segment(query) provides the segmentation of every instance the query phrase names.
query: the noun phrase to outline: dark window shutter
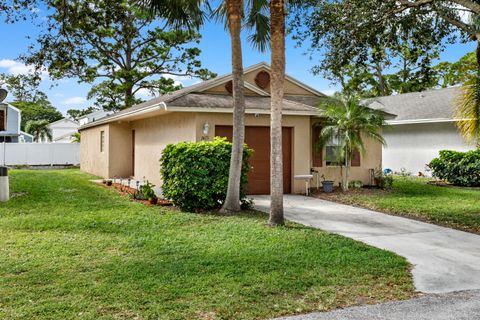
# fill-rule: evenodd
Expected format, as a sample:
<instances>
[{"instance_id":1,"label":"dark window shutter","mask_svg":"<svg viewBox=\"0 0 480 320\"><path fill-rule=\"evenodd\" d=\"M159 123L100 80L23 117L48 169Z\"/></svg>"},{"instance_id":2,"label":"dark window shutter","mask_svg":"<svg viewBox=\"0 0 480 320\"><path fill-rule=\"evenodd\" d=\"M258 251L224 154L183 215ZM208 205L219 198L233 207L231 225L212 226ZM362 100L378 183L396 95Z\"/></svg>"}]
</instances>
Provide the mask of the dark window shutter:
<instances>
[{"instance_id":1,"label":"dark window shutter","mask_svg":"<svg viewBox=\"0 0 480 320\"><path fill-rule=\"evenodd\" d=\"M321 130L321 127L315 126L314 125L312 132L312 163L313 167L322 167L323 163L322 147L319 144L320 138L319 138Z\"/></svg>"},{"instance_id":2,"label":"dark window shutter","mask_svg":"<svg viewBox=\"0 0 480 320\"><path fill-rule=\"evenodd\" d=\"M5 131L5 112L4 110L0 110L0 131Z\"/></svg>"},{"instance_id":3,"label":"dark window shutter","mask_svg":"<svg viewBox=\"0 0 480 320\"><path fill-rule=\"evenodd\" d=\"M362 166L361 165L361 156L359 151L358 150L354 150L353 153L351 162L351 166L356 167Z\"/></svg>"}]
</instances>

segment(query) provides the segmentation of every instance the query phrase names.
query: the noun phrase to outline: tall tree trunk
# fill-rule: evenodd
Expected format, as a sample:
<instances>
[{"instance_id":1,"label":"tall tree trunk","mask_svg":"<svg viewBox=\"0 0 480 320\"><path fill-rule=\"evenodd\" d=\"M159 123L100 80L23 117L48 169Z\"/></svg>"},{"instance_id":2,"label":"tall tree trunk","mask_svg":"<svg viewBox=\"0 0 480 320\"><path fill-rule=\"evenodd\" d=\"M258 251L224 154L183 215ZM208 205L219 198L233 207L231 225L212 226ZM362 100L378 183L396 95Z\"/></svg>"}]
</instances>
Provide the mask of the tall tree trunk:
<instances>
[{"instance_id":1,"label":"tall tree trunk","mask_svg":"<svg viewBox=\"0 0 480 320\"><path fill-rule=\"evenodd\" d=\"M383 70L380 63L381 62L375 62L375 72L378 79L378 88L380 96L385 96L387 95L386 90L385 79L383 75Z\"/></svg>"},{"instance_id":2,"label":"tall tree trunk","mask_svg":"<svg viewBox=\"0 0 480 320\"><path fill-rule=\"evenodd\" d=\"M345 156L345 173L344 178L342 184L342 189L344 192L348 191L349 187L349 174L351 163L350 157L351 157L349 152L346 149Z\"/></svg>"},{"instance_id":3,"label":"tall tree trunk","mask_svg":"<svg viewBox=\"0 0 480 320\"><path fill-rule=\"evenodd\" d=\"M270 183L271 202L269 224L273 226L284 224L283 205L283 166L282 143L282 105L284 93L285 63L285 17L284 0L270 0L270 22L271 36L270 40L271 52L271 66L272 70L271 83L271 153L270 166L271 170Z\"/></svg>"},{"instance_id":4,"label":"tall tree trunk","mask_svg":"<svg viewBox=\"0 0 480 320\"><path fill-rule=\"evenodd\" d=\"M228 25L231 38L233 89L233 125L232 148L229 173L228 186L226 199L221 211L225 213L234 213L240 211L240 196L241 174L243 159L243 150L245 131L245 106L242 56L241 39L240 37L243 7L243 0L226 0Z\"/></svg>"}]
</instances>

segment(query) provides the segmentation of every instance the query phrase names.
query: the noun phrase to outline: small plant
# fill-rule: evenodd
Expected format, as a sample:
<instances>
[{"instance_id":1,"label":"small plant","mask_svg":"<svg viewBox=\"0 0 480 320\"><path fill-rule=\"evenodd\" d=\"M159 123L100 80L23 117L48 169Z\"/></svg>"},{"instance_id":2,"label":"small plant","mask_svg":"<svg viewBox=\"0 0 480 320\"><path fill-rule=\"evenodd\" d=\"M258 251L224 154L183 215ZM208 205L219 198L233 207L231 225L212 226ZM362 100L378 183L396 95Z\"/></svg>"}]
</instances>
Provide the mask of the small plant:
<instances>
[{"instance_id":1,"label":"small plant","mask_svg":"<svg viewBox=\"0 0 480 320\"><path fill-rule=\"evenodd\" d=\"M140 194L143 195L143 199L147 199L150 203L155 204L158 200L155 193L154 189L152 189L156 186L147 181L147 182L139 187Z\"/></svg>"},{"instance_id":2,"label":"small plant","mask_svg":"<svg viewBox=\"0 0 480 320\"><path fill-rule=\"evenodd\" d=\"M384 173L382 169L378 168L379 169L375 169L374 174L375 185L382 189L391 189L393 184L393 175Z\"/></svg>"},{"instance_id":3,"label":"small plant","mask_svg":"<svg viewBox=\"0 0 480 320\"><path fill-rule=\"evenodd\" d=\"M407 170L406 168L402 167L399 172L396 172L396 174L404 177L407 177L412 175L412 173L408 171Z\"/></svg>"},{"instance_id":4,"label":"small plant","mask_svg":"<svg viewBox=\"0 0 480 320\"><path fill-rule=\"evenodd\" d=\"M363 182L359 180L354 180L349 183L349 187L351 188L358 189L363 187Z\"/></svg>"}]
</instances>

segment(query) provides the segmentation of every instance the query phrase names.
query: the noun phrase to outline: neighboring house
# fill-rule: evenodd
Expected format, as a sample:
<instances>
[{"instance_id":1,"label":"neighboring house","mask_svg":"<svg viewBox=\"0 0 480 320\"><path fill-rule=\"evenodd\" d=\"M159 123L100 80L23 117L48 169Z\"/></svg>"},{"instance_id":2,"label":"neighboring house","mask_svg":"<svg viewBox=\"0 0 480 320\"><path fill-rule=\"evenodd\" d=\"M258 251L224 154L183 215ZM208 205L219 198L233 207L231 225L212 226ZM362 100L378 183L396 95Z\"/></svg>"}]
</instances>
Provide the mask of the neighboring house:
<instances>
[{"instance_id":1,"label":"neighboring house","mask_svg":"<svg viewBox=\"0 0 480 320\"><path fill-rule=\"evenodd\" d=\"M112 114L112 112L108 112L101 109L102 110L97 110L93 112L83 116L78 119L78 124L79 122L80 126L96 121L111 114Z\"/></svg>"},{"instance_id":2,"label":"neighboring house","mask_svg":"<svg viewBox=\"0 0 480 320\"><path fill-rule=\"evenodd\" d=\"M21 142L33 142L33 136L20 130L21 116L21 110L7 103L0 103L0 142L12 143Z\"/></svg>"},{"instance_id":3,"label":"neighboring house","mask_svg":"<svg viewBox=\"0 0 480 320\"><path fill-rule=\"evenodd\" d=\"M133 177L140 180L145 178L157 185L161 184L159 161L162 151L167 144L188 141L210 140L217 136L223 136L230 139L232 135L232 76L229 74L188 87L140 104L80 127L81 137L80 155L81 163L81 170L106 178L121 177ZM325 95L289 76L285 77L283 111L284 193L302 193L306 189L303 181L294 179L294 175L308 175L314 168L327 179L340 181L341 168L330 158L336 146L332 144L320 150L314 147L318 140L318 129L313 125L321 120L317 106ZM252 167L246 192L252 194L269 194L270 158L270 138L269 134L270 114L270 67L264 62L245 69L246 122L245 142L255 151L250 162ZM352 164L351 180L361 180L367 184L371 183L371 171L381 166L382 149L380 144L367 138L366 143L367 152L364 156L357 155Z\"/></svg>"},{"instance_id":4,"label":"neighboring house","mask_svg":"<svg viewBox=\"0 0 480 320\"><path fill-rule=\"evenodd\" d=\"M72 135L77 132L79 127L79 123L73 120L66 118L64 118L57 121L50 123L49 126L52 132L52 142L59 143L68 143L72 141ZM42 142L47 142L46 140Z\"/></svg>"},{"instance_id":5,"label":"neighboring house","mask_svg":"<svg viewBox=\"0 0 480 320\"><path fill-rule=\"evenodd\" d=\"M405 170L415 175L428 173L426 166L432 159L438 156L439 151L444 149L460 151L465 151L475 149L475 145L467 145L456 129L453 113L455 95L459 88L448 88L414 93L401 94L393 96L383 97L368 100L367 106L377 109L381 109L396 116L386 121L390 125L383 130L383 135L388 145L383 148L383 168L389 168L395 171Z\"/></svg>"}]
</instances>

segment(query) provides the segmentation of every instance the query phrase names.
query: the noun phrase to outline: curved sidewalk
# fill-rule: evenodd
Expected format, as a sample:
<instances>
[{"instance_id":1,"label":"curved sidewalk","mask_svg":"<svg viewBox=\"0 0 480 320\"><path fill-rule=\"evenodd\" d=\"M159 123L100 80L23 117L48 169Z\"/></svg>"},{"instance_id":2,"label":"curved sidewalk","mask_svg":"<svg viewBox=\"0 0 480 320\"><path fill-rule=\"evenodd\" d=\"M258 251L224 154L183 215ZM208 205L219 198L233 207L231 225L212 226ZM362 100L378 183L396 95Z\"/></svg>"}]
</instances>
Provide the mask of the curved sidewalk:
<instances>
[{"instance_id":1,"label":"curved sidewalk","mask_svg":"<svg viewBox=\"0 0 480 320\"><path fill-rule=\"evenodd\" d=\"M345 236L363 242L372 246L391 251L406 258L413 266L412 272L417 290L426 293L443 293L463 290L480 289L480 236L473 234L405 218L387 215L382 213L314 198L297 195L285 195L284 202L284 211L286 219L302 224ZM269 212L270 196L254 196L254 205L257 210Z\"/></svg>"}]
</instances>

